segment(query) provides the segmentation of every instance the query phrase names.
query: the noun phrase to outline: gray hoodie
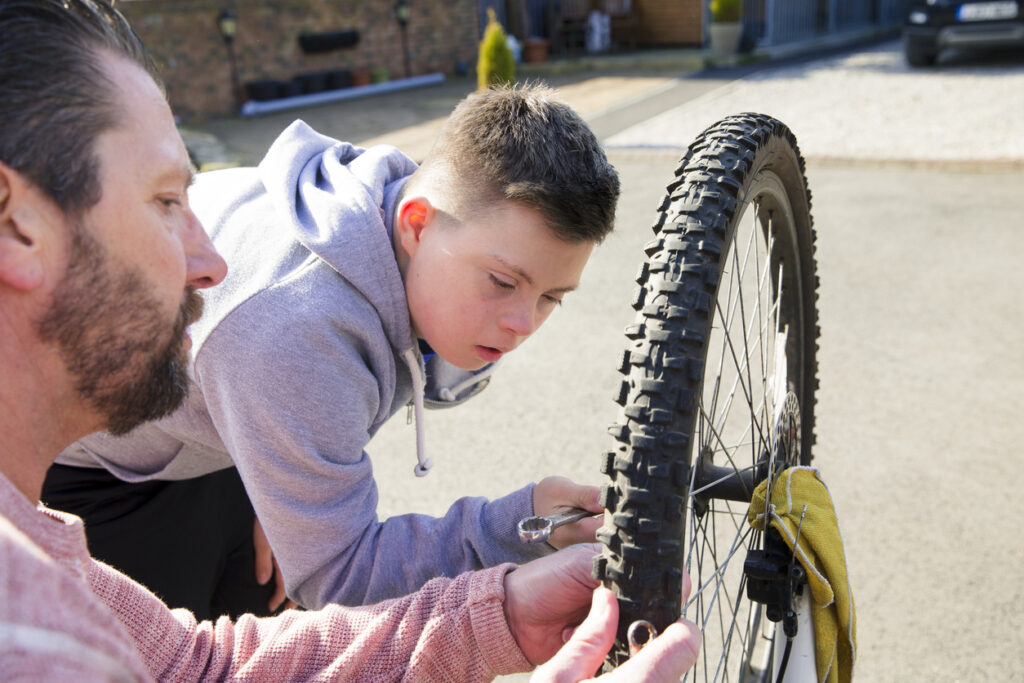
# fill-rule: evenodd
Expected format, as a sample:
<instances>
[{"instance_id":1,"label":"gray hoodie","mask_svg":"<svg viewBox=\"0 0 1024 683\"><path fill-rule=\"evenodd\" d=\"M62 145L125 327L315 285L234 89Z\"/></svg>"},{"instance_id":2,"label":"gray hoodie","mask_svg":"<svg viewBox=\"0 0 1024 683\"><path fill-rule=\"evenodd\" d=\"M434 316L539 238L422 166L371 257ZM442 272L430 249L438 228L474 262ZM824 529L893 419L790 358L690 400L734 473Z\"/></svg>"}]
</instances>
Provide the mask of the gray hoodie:
<instances>
[{"instance_id":1,"label":"gray hoodie","mask_svg":"<svg viewBox=\"0 0 1024 683\"><path fill-rule=\"evenodd\" d=\"M191 204L230 267L224 283L205 291L205 315L191 327L194 385L185 405L168 418L142 426L122 438L99 433L74 444L57 461L67 465L102 466L124 480L183 479L236 465L284 575L288 594L306 607L317 608L329 602L364 604L414 591L429 579L510 561L523 562L552 550L545 544L525 546L516 539L514 524L532 511L532 485L493 501L469 497L458 500L441 519L411 513L379 522L376 513L378 494L365 445L387 419L410 403L416 406L419 475L429 468L422 437L422 406L459 402L480 390L491 367L474 376L433 356L427 372L413 334L406 298L391 239L391 220L398 193L416 164L390 146L364 150L320 135L298 120L281 134L258 167L202 173L190 193Z\"/></svg>"}]
</instances>

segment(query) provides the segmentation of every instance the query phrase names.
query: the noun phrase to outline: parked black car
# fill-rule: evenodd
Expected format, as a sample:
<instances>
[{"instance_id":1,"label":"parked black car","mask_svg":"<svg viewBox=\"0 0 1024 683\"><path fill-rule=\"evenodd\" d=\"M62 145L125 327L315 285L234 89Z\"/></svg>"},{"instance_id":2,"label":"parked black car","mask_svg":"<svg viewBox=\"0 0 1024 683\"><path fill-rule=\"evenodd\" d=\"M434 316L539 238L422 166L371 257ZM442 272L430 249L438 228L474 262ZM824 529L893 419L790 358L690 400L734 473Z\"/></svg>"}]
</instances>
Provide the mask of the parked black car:
<instances>
[{"instance_id":1,"label":"parked black car","mask_svg":"<svg viewBox=\"0 0 1024 683\"><path fill-rule=\"evenodd\" d=\"M904 51L907 62L914 66L933 65L942 49L954 47L980 48L1014 46L1024 47L1024 17L1022 13L1021 0L911 0L903 32Z\"/></svg>"}]
</instances>

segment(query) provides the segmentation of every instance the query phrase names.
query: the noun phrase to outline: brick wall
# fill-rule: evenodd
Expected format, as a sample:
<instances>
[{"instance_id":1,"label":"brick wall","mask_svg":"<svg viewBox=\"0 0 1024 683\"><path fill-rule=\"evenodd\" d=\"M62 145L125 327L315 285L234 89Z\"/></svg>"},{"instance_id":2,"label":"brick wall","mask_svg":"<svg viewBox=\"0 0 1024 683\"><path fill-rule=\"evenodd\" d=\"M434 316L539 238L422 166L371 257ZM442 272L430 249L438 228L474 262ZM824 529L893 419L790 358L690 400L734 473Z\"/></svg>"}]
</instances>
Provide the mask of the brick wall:
<instances>
[{"instance_id":1,"label":"brick wall","mask_svg":"<svg viewBox=\"0 0 1024 683\"><path fill-rule=\"evenodd\" d=\"M173 112L186 119L232 113L235 109L228 54L215 19L223 9L230 9L237 15L237 34L234 45L241 84L264 79L286 80L303 73L339 69L384 68L394 77L405 76L400 30L392 14L394 0L121 0L118 5L154 56L166 83ZM412 75L439 72L451 74L459 61L475 66L478 38L477 0L409 0L411 11L408 32ZM361 34L357 46L319 54L304 54L297 40L300 34L338 31L355 28Z\"/></svg>"},{"instance_id":2,"label":"brick wall","mask_svg":"<svg viewBox=\"0 0 1024 683\"><path fill-rule=\"evenodd\" d=\"M637 38L639 43L652 46L659 45L676 45L699 46L703 43L702 27L704 0L635 0L640 11L639 29Z\"/></svg>"}]
</instances>

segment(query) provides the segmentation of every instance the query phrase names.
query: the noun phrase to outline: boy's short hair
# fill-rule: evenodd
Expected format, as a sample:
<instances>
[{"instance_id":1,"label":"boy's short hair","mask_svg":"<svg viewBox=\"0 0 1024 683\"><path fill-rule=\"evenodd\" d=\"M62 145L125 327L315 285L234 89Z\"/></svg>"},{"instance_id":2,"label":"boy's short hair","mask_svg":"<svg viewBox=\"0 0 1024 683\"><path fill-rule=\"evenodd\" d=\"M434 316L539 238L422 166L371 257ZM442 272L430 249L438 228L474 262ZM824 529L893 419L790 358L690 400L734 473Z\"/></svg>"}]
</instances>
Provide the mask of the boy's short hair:
<instances>
[{"instance_id":1,"label":"boy's short hair","mask_svg":"<svg viewBox=\"0 0 1024 683\"><path fill-rule=\"evenodd\" d=\"M23 175L66 213L77 215L99 201L102 195L98 162L94 153L95 139L118 123L120 101L114 96L115 86L99 64L103 51L115 54L140 65L161 88L163 83L145 48L124 17L106 0L0 0L0 160Z\"/></svg>"},{"instance_id":2,"label":"boy's short hair","mask_svg":"<svg viewBox=\"0 0 1024 683\"><path fill-rule=\"evenodd\" d=\"M448 201L460 214L505 199L539 211L554 234L569 243L586 242L600 243L613 228L620 179L591 130L577 113L556 98L553 90L541 84L478 90L461 101L446 122L434 146L410 181L410 190L421 182L445 192Z\"/></svg>"}]
</instances>

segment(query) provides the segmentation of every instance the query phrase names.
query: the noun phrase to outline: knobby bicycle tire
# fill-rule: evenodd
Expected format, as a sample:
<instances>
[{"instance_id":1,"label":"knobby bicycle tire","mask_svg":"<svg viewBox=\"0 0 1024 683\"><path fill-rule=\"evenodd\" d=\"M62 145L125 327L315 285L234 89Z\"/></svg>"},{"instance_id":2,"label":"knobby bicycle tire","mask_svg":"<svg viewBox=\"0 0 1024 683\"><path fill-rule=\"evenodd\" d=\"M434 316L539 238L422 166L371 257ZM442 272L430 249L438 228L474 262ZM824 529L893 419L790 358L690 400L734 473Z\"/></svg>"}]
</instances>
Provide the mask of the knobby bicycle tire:
<instances>
[{"instance_id":1,"label":"knobby bicycle tire","mask_svg":"<svg viewBox=\"0 0 1024 683\"><path fill-rule=\"evenodd\" d=\"M598 535L604 550L595 560L594 574L619 597L620 619L617 640L604 666L607 671L629 658L628 626L643 619L660 632L680 616L683 567L694 583L688 614L705 632L696 679L765 680L773 629L762 619L763 609L746 599L742 566L747 549L758 546L761 535L745 525L750 487L784 466L809 463L814 439L814 397L817 386L817 286L814 235L803 159L790 129L770 116L746 113L728 117L706 129L686 151L668 188L637 280L634 323L625 330L629 341L618 370L625 376L615 401L623 407L611 431L617 445L603 456L605 523ZM780 449L778 421L784 403L792 409L794 443ZM718 499L719 489L733 483L732 501ZM717 548L717 534L732 536L727 548ZM721 470L746 473L722 483ZM716 484L698 481L717 467ZM711 626L722 632L712 638Z\"/></svg>"}]
</instances>

